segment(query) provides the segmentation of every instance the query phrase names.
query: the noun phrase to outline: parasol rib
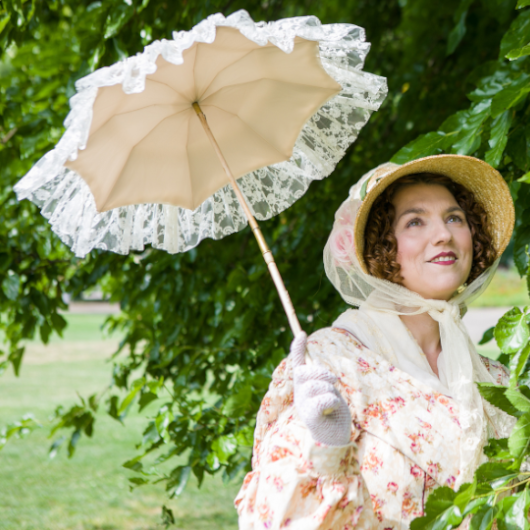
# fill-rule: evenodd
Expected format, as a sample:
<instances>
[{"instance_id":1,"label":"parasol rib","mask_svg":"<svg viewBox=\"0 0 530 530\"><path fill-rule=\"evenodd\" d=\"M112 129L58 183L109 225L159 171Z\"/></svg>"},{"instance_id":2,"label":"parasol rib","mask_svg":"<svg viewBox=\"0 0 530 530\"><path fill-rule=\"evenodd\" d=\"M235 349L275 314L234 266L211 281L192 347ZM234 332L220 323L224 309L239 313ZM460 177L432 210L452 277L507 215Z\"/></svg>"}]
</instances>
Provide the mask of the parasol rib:
<instances>
[{"instance_id":1,"label":"parasol rib","mask_svg":"<svg viewBox=\"0 0 530 530\"><path fill-rule=\"evenodd\" d=\"M268 246L265 240L257 222L252 214L240 189L228 165L212 132L207 123L206 117L203 112L198 103L194 102L193 107L217 155L234 191L239 202L244 211L262 253L278 292L292 331L295 336L299 334L302 330L288 292L285 286L271 251Z\"/></svg>"}]
</instances>

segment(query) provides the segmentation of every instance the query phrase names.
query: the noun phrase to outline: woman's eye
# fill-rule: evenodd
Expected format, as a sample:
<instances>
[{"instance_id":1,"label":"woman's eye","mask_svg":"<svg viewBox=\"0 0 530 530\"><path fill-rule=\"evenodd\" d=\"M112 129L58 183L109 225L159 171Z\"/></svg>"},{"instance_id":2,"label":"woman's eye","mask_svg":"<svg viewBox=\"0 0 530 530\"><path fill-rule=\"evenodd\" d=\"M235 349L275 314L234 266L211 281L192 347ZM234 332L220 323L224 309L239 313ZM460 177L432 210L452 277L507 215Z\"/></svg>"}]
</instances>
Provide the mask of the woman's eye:
<instances>
[{"instance_id":1,"label":"woman's eye","mask_svg":"<svg viewBox=\"0 0 530 530\"><path fill-rule=\"evenodd\" d=\"M460 216L456 215L452 215L448 218L448 222L462 222L462 218Z\"/></svg>"},{"instance_id":2,"label":"woman's eye","mask_svg":"<svg viewBox=\"0 0 530 530\"><path fill-rule=\"evenodd\" d=\"M413 219L409 221L406 226L409 227L415 226L419 226L421 224L421 220L419 219Z\"/></svg>"}]
</instances>

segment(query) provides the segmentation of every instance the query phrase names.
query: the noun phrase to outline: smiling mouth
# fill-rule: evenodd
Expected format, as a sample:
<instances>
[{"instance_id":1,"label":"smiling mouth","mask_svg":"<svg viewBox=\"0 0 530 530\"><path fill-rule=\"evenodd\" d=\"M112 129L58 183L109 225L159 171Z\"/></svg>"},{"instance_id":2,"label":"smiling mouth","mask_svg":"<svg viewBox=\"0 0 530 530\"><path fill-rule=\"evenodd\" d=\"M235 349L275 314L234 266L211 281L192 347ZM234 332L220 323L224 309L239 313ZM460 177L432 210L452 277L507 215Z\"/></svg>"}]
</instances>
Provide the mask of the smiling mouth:
<instances>
[{"instance_id":1,"label":"smiling mouth","mask_svg":"<svg viewBox=\"0 0 530 530\"><path fill-rule=\"evenodd\" d=\"M457 257L453 254L452 255L438 256L432 259L429 263L433 263L443 265L449 265L453 264L457 261Z\"/></svg>"}]
</instances>

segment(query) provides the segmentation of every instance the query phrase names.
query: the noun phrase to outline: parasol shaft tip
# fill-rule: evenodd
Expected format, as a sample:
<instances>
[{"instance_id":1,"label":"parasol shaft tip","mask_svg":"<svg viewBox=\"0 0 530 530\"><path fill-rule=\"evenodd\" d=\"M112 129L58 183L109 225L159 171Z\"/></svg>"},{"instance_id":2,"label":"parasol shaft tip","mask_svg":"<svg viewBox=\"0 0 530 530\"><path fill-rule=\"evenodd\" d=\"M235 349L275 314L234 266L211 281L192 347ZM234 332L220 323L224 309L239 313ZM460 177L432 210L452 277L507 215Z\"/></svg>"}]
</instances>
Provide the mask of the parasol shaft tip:
<instances>
[{"instance_id":1,"label":"parasol shaft tip","mask_svg":"<svg viewBox=\"0 0 530 530\"><path fill-rule=\"evenodd\" d=\"M194 102L193 101L192 106L196 112L198 116L204 115L201 108L198 102Z\"/></svg>"}]
</instances>

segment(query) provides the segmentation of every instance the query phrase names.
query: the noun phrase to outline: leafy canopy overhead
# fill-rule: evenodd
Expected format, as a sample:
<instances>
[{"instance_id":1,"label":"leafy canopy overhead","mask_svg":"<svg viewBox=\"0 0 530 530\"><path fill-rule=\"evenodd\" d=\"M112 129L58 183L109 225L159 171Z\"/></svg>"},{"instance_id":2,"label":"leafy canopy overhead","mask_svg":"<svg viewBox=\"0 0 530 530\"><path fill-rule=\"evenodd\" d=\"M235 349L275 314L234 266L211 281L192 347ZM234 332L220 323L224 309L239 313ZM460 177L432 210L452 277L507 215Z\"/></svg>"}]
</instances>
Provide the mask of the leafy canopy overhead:
<instances>
[{"instance_id":1,"label":"leafy canopy overhead","mask_svg":"<svg viewBox=\"0 0 530 530\"><path fill-rule=\"evenodd\" d=\"M121 306L121 313L108 321L109 329L120 329L125 335L113 364L111 385L71 407L57 410L52 432L68 429L68 455L72 455L83 435L92 436L97 408L103 407L118 421L126 421L128 411L156 401L159 411L146 424L136 456L124 464L136 473L130 480L136 486L162 477L170 495L180 494L192 472L201 481L205 473L221 473L228 479L248 468L256 412L269 383L272 370L286 354L291 338L281 306L249 229L220 241L203 241L198 248L180 256L149 250L127 256L95 251L83 260L74 259L31 202L17 202L11 187L60 137L76 79L137 52L154 39L170 38L173 30L188 29L210 14L246 8L255 20L314 14L324 22L352 22L364 27L372 47L365 70L388 77L389 95L331 177L314 185L292 208L262 225L306 332L328 325L346 307L324 276L321 255L336 210L350 187L365 171L390 159L400 163L433 153L459 153L481 157L501 171L516 200L517 222L513 251L519 272L528 276L527 246L530 242L530 82L530 10L527 0L399 0L327 0L271 0L259 3L211 0L202 2L155 0L49 1L11 0L0 3L0 168L3 184L0 194L0 325L6 337L0 368L22 370L23 340L39 335L43 342L65 328L63 292L75 295L97 284ZM512 371L511 389L481 386L482 396L519 419L511 439L491 442L487 450L492 462L481 467L473 484L463 486L458 493L443 487L430 497L425 517L415 528L455 528L466 514L473 514L473 528L490 528L495 516L511 527L525 528L524 516L530 503L525 475L518 470L528 451L530 416L528 311L513 310L501 320L494 334ZM4 429L4 441L38 426L27 418ZM522 481L516 494L499 501L497 495L517 473ZM188 455L185 464L174 463L180 454ZM54 455L60 448L61 436L52 445ZM153 462L167 471L152 471Z\"/></svg>"}]
</instances>

